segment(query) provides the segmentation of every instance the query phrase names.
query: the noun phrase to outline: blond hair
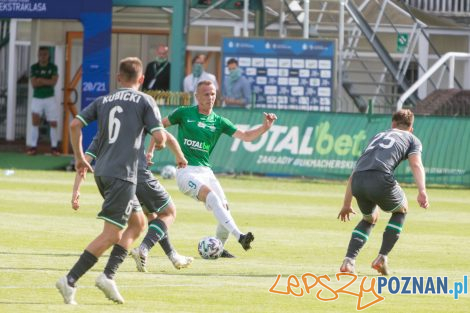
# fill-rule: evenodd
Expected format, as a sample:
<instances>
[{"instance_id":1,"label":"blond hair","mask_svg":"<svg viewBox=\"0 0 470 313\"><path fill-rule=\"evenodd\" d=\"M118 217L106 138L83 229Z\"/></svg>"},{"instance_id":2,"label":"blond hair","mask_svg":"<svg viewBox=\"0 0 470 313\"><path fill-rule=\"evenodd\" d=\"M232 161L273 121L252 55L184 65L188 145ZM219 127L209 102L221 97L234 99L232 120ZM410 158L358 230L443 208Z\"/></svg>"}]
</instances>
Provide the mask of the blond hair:
<instances>
[{"instance_id":1,"label":"blond hair","mask_svg":"<svg viewBox=\"0 0 470 313\"><path fill-rule=\"evenodd\" d=\"M119 74L122 80L128 82L135 82L139 79L142 74L142 62L139 58L135 57L128 57L121 60L120 59L119 66Z\"/></svg>"}]
</instances>

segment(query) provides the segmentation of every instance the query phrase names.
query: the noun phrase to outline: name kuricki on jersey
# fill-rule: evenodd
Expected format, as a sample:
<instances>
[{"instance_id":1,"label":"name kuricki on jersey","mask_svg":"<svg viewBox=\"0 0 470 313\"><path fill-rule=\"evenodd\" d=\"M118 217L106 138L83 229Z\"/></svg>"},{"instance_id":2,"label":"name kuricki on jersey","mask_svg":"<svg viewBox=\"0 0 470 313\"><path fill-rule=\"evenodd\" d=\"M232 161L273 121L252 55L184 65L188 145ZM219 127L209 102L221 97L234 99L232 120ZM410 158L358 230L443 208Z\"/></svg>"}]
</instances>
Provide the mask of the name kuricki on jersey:
<instances>
[{"instance_id":1,"label":"name kuricki on jersey","mask_svg":"<svg viewBox=\"0 0 470 313\"><path fill-rule=\"evenodd\" d=\"M119 100L130 101L137 103L139 102L142 97L142 96L137 94L133 92L126 91L122 91L106 96L103 97L103 104L105 103Z\"/></svg>"}]
</instances>

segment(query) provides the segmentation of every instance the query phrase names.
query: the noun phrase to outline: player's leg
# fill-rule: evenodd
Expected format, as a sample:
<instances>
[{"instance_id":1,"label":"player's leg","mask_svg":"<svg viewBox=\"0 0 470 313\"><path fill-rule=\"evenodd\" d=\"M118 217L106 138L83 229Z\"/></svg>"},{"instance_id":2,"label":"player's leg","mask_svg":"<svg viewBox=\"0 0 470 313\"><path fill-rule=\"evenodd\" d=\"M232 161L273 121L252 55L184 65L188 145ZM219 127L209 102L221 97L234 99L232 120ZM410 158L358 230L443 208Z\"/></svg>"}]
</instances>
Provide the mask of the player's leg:
<instances>
[{"instance_id":1,"label":"player's leg","mask_svg":"<svg viewBox=\"0 0 470 313\"><path fill-rule=\"evenodd\" d=\"M41 100L36 98L32 98L31 108L32 112L31 138L31 144L30 148L27 152L28 155L36 155L37 153L37 147L39 135L39 127L43 110L42 108L42 104Z\"/></svg>"},{"instance_id":2,"label":"player's leg","mask_svg":"<svg viewBox=\"0 0 470 313\"><path fill-rule=\"evenodd\" d=\"M215 193L222 201L224 208L228 211L229 211L228 202L226 198L225 194L219 182L216 178L211 172L210 175L208 173L208 177L207 182L211 191ZM230 234L229 230L222 224L218 223L216 230L216 238L217 238L225 245L227 241Z\"/></svg>"},{"instance_id":3,"label":"player's leg","mask_svg":"<svg viewBox=\"0 0 470 313\"><path fill-rule=\"evenodd\" d=\"M250 232L243 234L239 229L229 210L226 198L222 188L218 180L210 169L208 169L206 174L207 180L206 178L207 185L202 186L198 194L198 199L206 199L205 202L207 208L212 211L217 220L226 230L226 232L221 231L221 228L218 227L218 231L217 235L221 237L220 239L226 241L227 233L228 232L235 236L244 249L247 250L251 248L251 243L254 239L254 235Z\"/></svg>"},{"instance_id":4,"label":"player's leg","mask_svg":"<svg viewBox=\"0 0 470 313\"><path fill-rule=\"evenodd\" d=\"M75 299L76 283L87 271L91 269L105 251L120 240L128 218L131 211L127 209L131 200L135 193L135 185L118 179L107 177L94 177L99 190L104 199L102 209L98 214L98 218L103 219L104 223L102 232L88 245L76 263L65 277L63 277L57 281L56 286L67 304L76 304Z\"/></svg>"},{"instance_id":5,"label":"player's leg","mask_svg":"<svg viewBox=\"0 0 470 313\"><path fill-rule=\"evenodd\" d=\"M132 244L140 235L145 229L146 225L146 219L144 215L141 207L136 198L133 202L133 208L128 223L128 227L125 229L119 242L114 245L109 257L108 261L105 267L103 272L108 279L113 279L119 267L124 261Z\"/></svg>"},{"instance_id":6,"label":"player's leg","mask_svg":"<svg viewBox=\"0 0 470 313\"><path fill-rule=\"evenodd\" d=\"M230 213L230 210L227 199L223 190L220 183L211 171L208 176L209 176L208 182L210 186L210 188L222 201L225 209ZM226 243L230 234L230 233L222 223L218 223L216 230L216 237L223 243L224 247ZM220 257L225 258L234 258L236 257L225 248L220 256Z\"/></svg>"},{"instance_id":7,"label":"player's leg","mask_svg":"<svg viewBox=\"0 0 470 313\"><path fill-rule=\"evenodd\" d=\"M58 148L58 141L59 141L57 128L58 124L59 116L59 110L54 97L49 97L51 98L44 99L45 105L45 115L50 127L49 132L50 133L51 151L54 156L60 155Z\"/></svg>"},{"instance_id":8,"label":"player's leg","mask_svg":"<svg viewBox=\"0 0 470 313\"><path fill-rule=\"evenodd\" d=\"M378 255L372 263L372 268L376 269L380 273L384 275L388 275L390 271L388 267L388 255L392 250L399 238L403 228L408 208L408 202L406 196L398 183L395 182L387 188L387 194L382 197L382 203L379 204L386 212L390 212L391 216L383 234L382 244Z\"/></svg>"},{"instance_id":9,"label":"player's leg","mask_svg":"<svg viewBox=\"0 0 470 313\"><path fill-rule=\"evenodd\" d=\"M105 221L102 232L88 245L81 255L78 260L68 273L68 274L57 281L56 286L59 291L62 295L66 304L76 304L75 298L76 288L76 282L88 271L95 265L101 255L115 243L118 241L122 232L122 229L113 224Z\"/></svg>"},{"instance_id":10,"label":"player's leg","mask_svg":"<svg viewBox=\"0 0 470 313\"><path fill-rule=\"evenodd\" d=\"M357 224L352 233L348 246L346 255L342 265L339 272L344 272L355 273L355 260L359 253L366 243L378 217L378 208L373 208L371 214L363 215L363 219Z\"/></svg>"},{"instance_id":11,"label":"player's leg","mask_svg":"<svg viewBox=\"0 0 470 313\"><path fill-rule=\"evenodd\" d=\"M157 219L163 221L167 228L166 235L160 240L158 242L165 253L176 269L186 268L190 266L195 258L191 257L185 256L179 254L176 250L171 243L168 232L169 227L173 224L176 218L176 207L172 201L162 210L162 211L158 213Z\"/></svg>"},{"instance_id":12,"label":"player's leg","mask_svg":"<svg viewBox=\"0 0 470 313\"><path fill-rule=\"evenodd\" d=\"M98 288L103 291L103 292L107 298L117 303L124 303L124 300L120 293L114 280L117 270L124 261L128 253L128 251L131 245L139 236L145 228L145 223L146 219L136 198L131 203L132 211L128 221L128 227L124 230L120 240L113 247L103 272L97 278L95 283Z\"/></svg>"},{"instance_id":13,"label":"player's leg","mask_svg":"<svg viewBox=\"0 0 470 313\"><path fill-rule=\"evenodd\" d=\"M188 166L185 168L177 170L176 178L178 186L181 192L195 199L205 203L207 209L212 211L218 222L222 225L239 240L246 251L250 248L250 243L254 240L254 236L250 232L245 235L241 233L231 215L224 206L223 200L214 192L213 193L210 184L210 177L214 176L211 170L208 168L202 167Z\"/></svg>"},{"instance_id":14,"label":"player's leg","mask_svg":"<svg viewBox=\"0 0 470 313\"><path fill-rule=\"evenodd\" d=\"M139 247L132 250L131 254L136 262L137 269L142 272L146 272L146 265L148 253L155 245L158 242L165 253L177 269L187 267L192 263L193 258L179 255L174 248L169 238L168 229L174 222L176 217L176 208L165 188L160 184L158 180L153 178L153 179L138 184L136 193L139 200L148 213L147 217L149 222L147 233Z\"/></svg>"},{"instance_id":15,"label":"player's leg","mask_svg":"<svg viewBox=\"0 0 470 313\"><path fill-rule=\"evenodd\" d=\"M354 173L351 183L352 192L356 200L363 217L361 221L357 224L352 233L348 246L346 255L340 268L340 272L344 272L355 273L355 259L368 240L370 234L378 218L378 210L375 203L371 201L368 194L370 189L368 185L368 180L367 175L360 173Z\"/></svg>"},{"instance_id":16,"label":"player's leg","mask_svg":"<svg viewBox=\"0 0 470 313\"><path fill-rule=\"evenodd\" d=\"M136 191L136 185L126 181L110 177L95 177L98 186L105 185L107 189L104 193L102 192L103 188L99 191L106 195L102 210L97 217L110 222L123 229L126 227L132 212L140 210L140 205L135 195ZM123 260L127 254L127 250L123 247L116 244L121 242L122 236L120 236L114 247L109 261L107 265L108 276L104 273L100 274L95 281L95 286L101 290L107 298L116 303L124 303L124 299L119 292L114 279L113 278L118 266ZM128 230L126 241L122 241L125 246L130 239L142 230L142 216L137 215L133 215L133 223L129 232Z\"/></svg>"}]
</instances>

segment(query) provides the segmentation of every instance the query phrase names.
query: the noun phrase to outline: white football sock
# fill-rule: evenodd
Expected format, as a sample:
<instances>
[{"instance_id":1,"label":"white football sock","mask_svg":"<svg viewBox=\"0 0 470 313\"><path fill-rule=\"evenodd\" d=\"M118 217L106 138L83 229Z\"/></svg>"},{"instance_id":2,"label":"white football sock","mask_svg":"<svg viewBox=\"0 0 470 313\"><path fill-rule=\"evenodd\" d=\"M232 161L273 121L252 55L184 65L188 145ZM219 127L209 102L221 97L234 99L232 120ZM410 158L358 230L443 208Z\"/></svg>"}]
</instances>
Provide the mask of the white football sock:
<instances>
[{"instance_id":1,"label":"white football sock","mask_svg":"<svg viewBox=\"0 0 470 313\"><path fill-rule=\"evenodd\" d=\"M240 238L241 233L231 215L229 211L224 207L223 203L219 197L212 191L206 196L206 207L212 211L217 220L224 228L235 236L237 240Z\"/></svg>"},{"instance_id":2,"label":"white football sock","mask_svg":"<svg viewBox=\"0 0 470 313\"><path fill-rule=\"evenodd\" d=\"M53 148L57 148L58 143L57 132L57 127L50 127L50 135L51 147Z\"/></svg>"},{"instance_id":3,"label":"white football sock","mask_svg":"<svg viewBox=\"0 0 470 313\"><path fill-rule=\"evenodd\" d=\"M31 129L31 147L35 147L36 148L37 146L39 134L39 127L33 125Z\"/></svg>"},{"instance_id":4,"label":"white football sock","mask_svg":"<svg viewBox=\"0 0 470 313\"><path fill-rule=\"evenodd\" d=\"M216 238L218 238L225 246L226 241L227 241L229 236L229 232L223 225L219 224L218 225L216 231Z\"/></svg>"}]
</instances>

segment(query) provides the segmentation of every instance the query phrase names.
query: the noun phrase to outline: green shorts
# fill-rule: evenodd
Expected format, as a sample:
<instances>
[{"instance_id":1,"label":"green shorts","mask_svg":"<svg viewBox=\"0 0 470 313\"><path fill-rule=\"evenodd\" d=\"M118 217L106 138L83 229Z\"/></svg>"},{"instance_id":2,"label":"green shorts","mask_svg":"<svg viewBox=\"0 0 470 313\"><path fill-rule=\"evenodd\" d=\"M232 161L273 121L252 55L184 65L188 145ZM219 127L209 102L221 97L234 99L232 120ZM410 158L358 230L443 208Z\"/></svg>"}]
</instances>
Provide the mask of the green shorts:
<instances>
[{"instance_id":1,"label":"green shorts","mask_svg":"<svg viewBox=\"0 0 470 313\"><path fill-rule=\"evenodd\" d=\"M393 212L401 208L406 203L406 197L403 191L393 176L379 171L364 171L360 172L355 172L352 177L351 187L353 196L354 196L363 215L371 215L378 205L384 212Z\"/></svg>"},{"instance_id":2,"label":"green shorts","mask_svg":"<svg viewBox=\"0 0 470 313\"><path fill-rule=\"evenodd\" d=\"M135 194L136 190L136 185L131 182L112 177L102 176L95 176L95 180L99 190L104 199L102 210L98 213L98 217L121 228L125 228L131 213L134 211L140 211L142 210Z\"/></svg>"}]
</instances>

